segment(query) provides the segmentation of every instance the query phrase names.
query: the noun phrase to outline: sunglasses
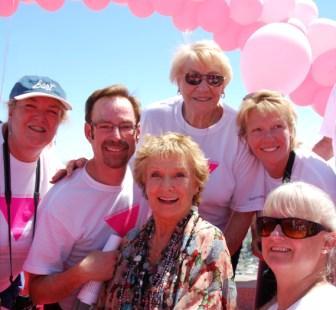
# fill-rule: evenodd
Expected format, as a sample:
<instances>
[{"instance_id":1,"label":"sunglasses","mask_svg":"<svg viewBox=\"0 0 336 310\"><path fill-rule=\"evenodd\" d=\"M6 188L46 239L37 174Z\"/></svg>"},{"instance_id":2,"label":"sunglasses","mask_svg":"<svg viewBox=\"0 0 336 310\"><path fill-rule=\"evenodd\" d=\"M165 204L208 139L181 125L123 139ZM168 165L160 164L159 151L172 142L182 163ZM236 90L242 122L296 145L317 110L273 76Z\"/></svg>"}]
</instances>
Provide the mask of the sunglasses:
<instances>
[{"instance_id":1,"label":"sunglasses","mask_svg":"<svg viewBox=\"0 0 336 310\"><path fill-rule=\"evenodd\" d=\"M285 236L294 239L302 239L310 237L316 235L322 231L327 231L327 229L320 224L310 221L302 219L296 218L281 218L263 217L259 217L256 222L257 224L257 230L258 234L262 237L269 237L274 230L277 225L279 224Z\"/></svg>"},{"instance_id":2,"label":"sunglasses","mask_svg":"<svg viewBox=\"0 0 336 310\"><path fill-rule=\"evenodd\" d=\"M201 74L197 72L194 72L190 73L186 73L185 76L185 81L189 84L195 86L200 85L204 78L206 80L207 84L211 86L218 87L222 85L225 79L225 77L221 75L212 73L206 74Z\"/></svg>"}]
</instances>

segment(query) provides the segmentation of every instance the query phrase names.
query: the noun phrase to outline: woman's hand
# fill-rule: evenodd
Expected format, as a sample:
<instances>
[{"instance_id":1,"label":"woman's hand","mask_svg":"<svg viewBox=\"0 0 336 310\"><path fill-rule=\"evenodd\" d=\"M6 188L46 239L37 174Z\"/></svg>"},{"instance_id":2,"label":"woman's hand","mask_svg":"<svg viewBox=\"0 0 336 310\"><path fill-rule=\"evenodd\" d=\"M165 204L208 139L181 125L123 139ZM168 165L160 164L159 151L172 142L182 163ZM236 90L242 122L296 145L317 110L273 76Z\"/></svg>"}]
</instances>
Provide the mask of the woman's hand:
<instances>
[{"instance_id":1,"label":"woman's hand","mask_svg":"<svg viewBox=\"0 0 336 310\"><path fill-rule=\"evenodd\" d=\"M73 171L77 169L78 168L83 168L88 160L85 158L78 158L80 159L72 160L71 160L67 163L66 168L58 170L51 180L50 183L54 184L56 183L65 177L68 177L72 175Z\"/></svg>"},{"instance_id":2,"label":"woman's hand","mask_svg":"<svg viewBox=\"0 0 336 310\"><path fill-rule=\"evenodd\" d=\"M119 252L115 250L113 251L109 251L105 252L99 251L93 251L81 261L78 265L79 266L81 275L87 277L85 282L92 281L104 281L109 280L112 278L116 261L117 256Z\"/></svg>"}]
</instances>

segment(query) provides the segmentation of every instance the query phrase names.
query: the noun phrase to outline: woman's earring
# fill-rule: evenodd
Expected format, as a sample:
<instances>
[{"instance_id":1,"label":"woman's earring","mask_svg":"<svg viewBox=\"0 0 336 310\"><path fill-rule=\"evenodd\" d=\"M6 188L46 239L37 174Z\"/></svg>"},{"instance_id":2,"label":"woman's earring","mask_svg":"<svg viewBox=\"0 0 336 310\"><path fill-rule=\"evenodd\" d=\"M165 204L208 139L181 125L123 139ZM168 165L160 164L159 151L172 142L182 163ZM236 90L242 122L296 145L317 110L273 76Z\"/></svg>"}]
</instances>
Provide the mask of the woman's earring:
<instances>
[{"instance_id":1,"label":"woman's earring","mask_svg":"<svg viewBox=\"0 0 336 310\"><path fill-rule=\"evenodd\" d=\"M177 91L177 94L180 94L181 93L179 88Z\"/></svg>"},{"instance_id":2,"label":"woman's earring","mask_svg":"<svg viewBox=\"0 0 336 310\"><path fill-rule=\"evenodd\" d=\"M329 249L323 248L321 252L321 253L325 255L326 254L330 251L327 250Z\"/></svg>"},{"instance_id":3,"label":"woman's earring","mask_svg":"<svg viewBox=\"0 0 336 310\"><path fill-rule=\"evenodd\" d=\"M225 92L223 91L221 95L222 98L225 98Z\"/></svg>"}]
</instances>

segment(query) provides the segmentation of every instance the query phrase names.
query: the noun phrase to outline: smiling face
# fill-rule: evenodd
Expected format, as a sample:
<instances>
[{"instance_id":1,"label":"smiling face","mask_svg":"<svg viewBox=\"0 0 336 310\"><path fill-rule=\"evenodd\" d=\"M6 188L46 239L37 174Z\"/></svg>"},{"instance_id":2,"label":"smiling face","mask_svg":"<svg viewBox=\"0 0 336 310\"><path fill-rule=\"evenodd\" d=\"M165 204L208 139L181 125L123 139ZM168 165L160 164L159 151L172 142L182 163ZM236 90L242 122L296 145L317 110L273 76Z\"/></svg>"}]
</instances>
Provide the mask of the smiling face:
<instances>
[{"instance_id":1,"label":"smiling face","mask_svg":"<svg viewBox=\"0 0 336 310\"><path fill-rule=\"evenodd\" d=\"M10 137L10 143L16 144L13 147L29 150L36 150L40 153L43 148L51 142L55 135L58 127L62 119L63 112L62 104L56 99L45 97L34 97L22 100L21 100L14 103L9 106L9 118L8 118Z\"/></svg>"},{"instance_id":2,"label":"smiling face","mask_svg":"<svg viewBox=\"0 0 336 310\"><path fill-rule=\"evenodd\" d=\"M145 174L145 191L148 198L149 205L152 210L154 218L160 218L177 221L183 218L189 211L192 205L193 196L199 191L192 167L185 157L175 155L177 156L168 156L168 158L157 156L149 157Z\"/></svg>"},{"instance_id":3,"label":"smiling face","mask_svg":"<svg viewBox=\"0 0 336 310\"><path fill-rule=\"evenodd\" d=\"M282 177L291 149L290 144L290 130L285 120L278 114L274 112L266 113L262 113L256 110L252 110L249 114L246 124L246 139L251 151L262 163L270 175L274 177Z\"/></svg>"},{"instance_id":4,"label":"smiling face","mask_svg":"<svg viewBox=\"0 0 336 310\"><path fill-rule=\"evenodd\" d=\"M284 275L290 275L298 279L305 279L312 275L319 275L326 263L326 255L322 254L326 241L326 236L327 232L323 231L314 236L303 239L292 239L284 235L279 224L277 225L269 237L262 237L262 253L265 260L275 274L279 276Z\"/></svg>"},{"instance_id":5,"label":"smiling face","mask_svg":"<svg viewBox=\"0 0 336 310\"><path fill-rule=\"evenodd\" d=\"M119 168L125 168L135 149L136 140L139 133L139 129L136 125L136 120L133 108L129 100L123 97L102 97L95 102L91 117L92 123L90 124L86 123L85 128L86 135L91 144L96 162L110 168L118 169ZM125 127L123 128L131 127L135 128L134 131L121 133L119 129Z\"/></svg>"},{"instance_id":6,"label":"smiling face","mask_svg":"<svg viewBox=\"0 0 336 310\"><path fill-rule=\"evenodd\" d=\"M187 108L195 109L200 112L204 112L205 113L212 110L218 103L223 92L224 91L225 83L219 86L210 86L204 78L199 85L192 85L188 84L185 80L185 74L189 73L190 74L194 73L205 74L215 74L222 75L219 69L214 65L211 67L205 65L199 62L189 60L186 62L180 75L178 78L177 83L185 104Z\"/></svg>"}]
</instances>

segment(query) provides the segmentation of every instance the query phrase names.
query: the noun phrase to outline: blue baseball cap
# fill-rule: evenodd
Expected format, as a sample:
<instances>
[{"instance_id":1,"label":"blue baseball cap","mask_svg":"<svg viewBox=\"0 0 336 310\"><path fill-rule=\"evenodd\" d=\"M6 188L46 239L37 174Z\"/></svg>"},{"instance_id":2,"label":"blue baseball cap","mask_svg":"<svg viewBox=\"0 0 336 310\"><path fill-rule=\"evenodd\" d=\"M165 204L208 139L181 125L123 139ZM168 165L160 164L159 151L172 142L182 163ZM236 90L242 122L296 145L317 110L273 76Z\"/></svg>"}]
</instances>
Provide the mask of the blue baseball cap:
<instances>
[{"instance_id":1,"label":"blue baseball cap","mask_svg":"<svg viewBox=\"0 0 336 310\"><path fill-rule=\"evenodd\" d=\"M53 80L48 77L40 76L24 76L15 84L10 93L9 99L21 100L33 97L39 96L53 98L58 100L62 103L63 107L67 110L71 110L72 108L70 103L66 99L66 95L60 84Z\"/></svg>"}]
</instances>

